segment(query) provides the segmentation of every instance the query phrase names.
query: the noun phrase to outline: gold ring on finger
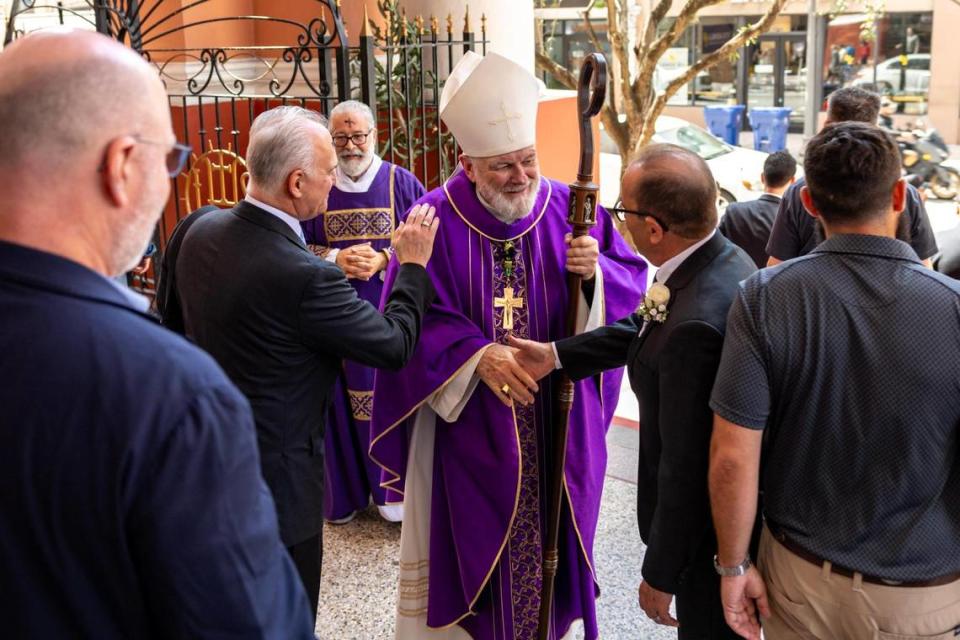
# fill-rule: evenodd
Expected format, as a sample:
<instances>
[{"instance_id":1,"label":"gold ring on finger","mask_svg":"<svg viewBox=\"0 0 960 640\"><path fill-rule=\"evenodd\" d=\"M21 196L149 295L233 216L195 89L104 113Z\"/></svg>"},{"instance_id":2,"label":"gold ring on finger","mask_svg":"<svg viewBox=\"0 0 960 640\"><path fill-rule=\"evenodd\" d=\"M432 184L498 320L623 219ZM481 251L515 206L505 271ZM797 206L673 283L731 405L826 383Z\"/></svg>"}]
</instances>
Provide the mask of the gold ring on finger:
<instances>
[{"instance_id":1,"label":"gold ring on finger","mask_svg":"<svg viewBox=\"0 0 960 640\"><path fill-rule=\"evenodd\" d=\"M503 394L505 395L509 395L510 391L510 387L508 384L504 384L500 389Z\"/></svg>"}]
</instances>

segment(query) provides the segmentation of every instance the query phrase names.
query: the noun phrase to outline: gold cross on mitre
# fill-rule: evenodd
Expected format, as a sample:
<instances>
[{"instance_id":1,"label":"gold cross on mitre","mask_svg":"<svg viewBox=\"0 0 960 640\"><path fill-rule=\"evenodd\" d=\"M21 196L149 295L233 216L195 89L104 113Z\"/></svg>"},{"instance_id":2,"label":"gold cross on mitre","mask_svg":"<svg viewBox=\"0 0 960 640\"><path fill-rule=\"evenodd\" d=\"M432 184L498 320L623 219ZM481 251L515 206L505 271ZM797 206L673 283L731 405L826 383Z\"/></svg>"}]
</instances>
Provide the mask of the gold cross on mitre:
<instances>
[{"instance_id":1,"label":"gold cross on mitre","mask_svg":"<svg viewBox=\"0 0 960 640\"><path fill-rule=\"evenodd\" d=\"M494 125L505 124L507 128L507 137L509 141L514 141L515 137L514 132L511 126L511 120L518 120L522 119L522 113L509 113L507 106L505 101L501 101L500 106L501 112L504 116L500 119L489 121L489 125Z\"/></svg>"},{"instance_id":2,"label":"gold cross on mitre","mask_svg":"<svg viewBox=\"0 0 960 640\"><path fill-rule=\"evenodd\" d=\"M503 297L495 297L494 302L495 307L504 309L502 320L502 328L510 332L514 327L514 317L513 310L523 308L524 300L523 298L514 297L514 289L511 287L505 287Z\"/></svg>"}]
</instances>

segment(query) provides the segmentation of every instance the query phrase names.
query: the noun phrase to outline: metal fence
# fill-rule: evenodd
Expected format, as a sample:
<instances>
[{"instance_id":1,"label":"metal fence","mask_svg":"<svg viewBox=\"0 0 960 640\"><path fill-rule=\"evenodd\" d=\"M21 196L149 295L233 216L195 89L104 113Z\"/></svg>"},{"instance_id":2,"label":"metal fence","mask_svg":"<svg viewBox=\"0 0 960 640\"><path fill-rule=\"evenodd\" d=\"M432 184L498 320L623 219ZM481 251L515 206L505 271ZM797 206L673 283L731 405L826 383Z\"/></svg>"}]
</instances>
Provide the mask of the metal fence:
<instances>
[{"instance_id":1,"label":"metal fence","mask_svg":"<svg viewBox=\"0 0 960 640\"><path fill-rule=\"evenodd\" d=\"M182 174L173 180L172 196L159 223L154 239L161 252L176 222L202 205L232 206L244 197L247 177L244 158L250 124L258 114L277 105L295 104L327 114L340 101L356 98L368 104L377 116L379 154L415 173L429 189L442 183L454 170L459 149L439 118L439 101L445 79L462 54L471 49L486 53L486 19L482 16L480 34L474 32L468 14L460 34L455 37L453 19L448 16L443 30L437 17L408 19L393 0L378 0L381 21L362 20L356 47L349 44L338 0L288 0L268 3L275 15L226 15L219 0L196 0L183 4L166 0L86 0L45 4L36 0L14 0L5 31L5 43L45 25L40 18L46 13L50 24L75 24L98 30L130 46L153 64L166 86L173 124L178 138L193 147L193 156ZM155 291L156 260L151 271L131 279L131 285L149 295ZM236 34L255 34L250 43L238 42Z\"/></svg>"}]
</instances>

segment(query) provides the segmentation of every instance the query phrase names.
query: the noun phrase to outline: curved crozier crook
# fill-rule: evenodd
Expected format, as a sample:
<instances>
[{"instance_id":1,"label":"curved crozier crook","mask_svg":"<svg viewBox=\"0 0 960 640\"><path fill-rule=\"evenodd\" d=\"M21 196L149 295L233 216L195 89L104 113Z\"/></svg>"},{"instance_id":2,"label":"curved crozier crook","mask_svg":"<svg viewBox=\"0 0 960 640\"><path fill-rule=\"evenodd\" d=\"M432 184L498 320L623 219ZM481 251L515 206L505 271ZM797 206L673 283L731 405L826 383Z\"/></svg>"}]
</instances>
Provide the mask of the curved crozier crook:
<instances>
[{"instance_id":1,"label":"curved crozier crook","mask_svg":"<svg viewBox=\"0 0 960 640\"><path fill-rule=\"evenodd\" d=\"M582 116L588 118L598 115L605 101L607 89L607 64L603 55L599 53L592 53L584 59L579 80L578 103Z\"/></svg>"},{"instance_id":2,"label":"curved crozier crook","mask_svg":"<svg viewBox=\"0 0 960 640\"><path fill-rule=\"evenodd\" d=\"M599 114L606 99L607 87L607 66L605 58L599 53L591 53L584 59L579 78L577 103L580 114L579 121L580 146L581 152L578 173L578 183L590 183L593 179L593 160L595 144L591 122L591 118Z\"/></svg>"}]
</instances>

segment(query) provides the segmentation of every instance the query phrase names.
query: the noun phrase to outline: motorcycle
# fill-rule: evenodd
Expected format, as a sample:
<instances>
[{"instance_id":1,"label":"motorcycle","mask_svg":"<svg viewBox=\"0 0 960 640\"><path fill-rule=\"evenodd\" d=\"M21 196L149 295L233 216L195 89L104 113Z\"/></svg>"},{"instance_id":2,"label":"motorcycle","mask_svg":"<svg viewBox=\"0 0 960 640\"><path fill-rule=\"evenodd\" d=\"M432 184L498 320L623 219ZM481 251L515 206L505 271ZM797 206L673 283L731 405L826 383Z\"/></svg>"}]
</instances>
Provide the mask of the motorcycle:
<instances>
[{"instance_id":1,"label":"motorcycle","mask_svg":"<svg viewBox=\"0 0 960 640\"><path fill-rule=\"evenodd\" d=\"M949 149L945 142L935 129L924 130L920 129L906 130L892 130L900 148L903 168L908 173L920 177L936 198L948 200L956 198L960 192L960 171L953 167L942 165L949 157Z\"/></svg>"}]
</instances>

